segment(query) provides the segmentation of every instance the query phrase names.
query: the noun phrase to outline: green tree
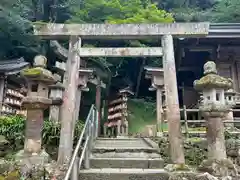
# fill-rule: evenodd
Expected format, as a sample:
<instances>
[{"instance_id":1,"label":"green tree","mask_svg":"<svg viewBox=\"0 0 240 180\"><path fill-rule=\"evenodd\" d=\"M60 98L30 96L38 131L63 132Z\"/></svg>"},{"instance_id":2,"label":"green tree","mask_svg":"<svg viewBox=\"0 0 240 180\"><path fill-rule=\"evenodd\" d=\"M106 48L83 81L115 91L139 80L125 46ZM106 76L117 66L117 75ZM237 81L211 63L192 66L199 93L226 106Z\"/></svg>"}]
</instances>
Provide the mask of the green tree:
<instances>
[{"instance_id":1,"label":"green tree","mask_svg":"<svg viewBox=\"0 0 240 180\"><path fill-rule=\"evenodd\" d=\"M75 22L79 23L83 22L94 23L99 23L103 22L110 23L133 23L154 22L173 22L173 18L171 14L163 10L157 8L156 4L154 4L147 0L143 1L139 0L128 1L124 0L85 0L81 8L73 9L74 12L72 16L71 22Z\"/></svg>"},{"instance_id":2,"label":"green tree","mask_svg":"<svg viewBox=\"0 0 240 180\"><path fill-rule=\"evenodd\" d=\"M220 2L215 5L212 14L212 21L215 22L221 22L236 23L240 22L240 1L238 0L221 0Z\"/></svg>"}]
</instances>

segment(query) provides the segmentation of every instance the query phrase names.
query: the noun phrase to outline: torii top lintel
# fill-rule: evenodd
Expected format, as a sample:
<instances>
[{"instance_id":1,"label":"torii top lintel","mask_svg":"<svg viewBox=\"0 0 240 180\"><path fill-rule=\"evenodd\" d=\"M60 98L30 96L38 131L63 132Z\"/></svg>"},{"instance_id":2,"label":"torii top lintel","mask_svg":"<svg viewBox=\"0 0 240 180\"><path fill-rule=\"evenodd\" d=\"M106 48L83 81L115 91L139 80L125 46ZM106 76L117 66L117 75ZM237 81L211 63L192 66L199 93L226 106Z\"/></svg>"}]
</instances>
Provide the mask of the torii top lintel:
<instances>
[{"instance_id":1,"label":"torii top lintel","mask_svg":"<svg viewBox=\"0 0 240 180\"><path fill-rule=\"evenodd\" d=\"M202 22L198 23L170 23L148 24L58 24L50 23L46 24L42 23L34 23L34 34L40 36L44 39L49 39L68 38L75 35L82 38L91 39L98 39L102 38L107 39L107 38L116 39L136 39L153 38L157 38L163 35L170 34L174 36L187 37L198 37L207 36L209 31L209 22Z\"/></svg>"}]
</instances>

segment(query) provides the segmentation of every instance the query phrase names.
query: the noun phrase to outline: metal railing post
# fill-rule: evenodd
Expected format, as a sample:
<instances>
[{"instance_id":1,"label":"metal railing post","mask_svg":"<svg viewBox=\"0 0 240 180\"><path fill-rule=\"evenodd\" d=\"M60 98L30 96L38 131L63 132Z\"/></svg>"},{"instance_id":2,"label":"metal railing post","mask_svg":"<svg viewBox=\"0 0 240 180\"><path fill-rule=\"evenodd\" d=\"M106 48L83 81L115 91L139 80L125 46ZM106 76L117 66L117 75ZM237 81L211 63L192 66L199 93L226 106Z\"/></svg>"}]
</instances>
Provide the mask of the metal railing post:
<instances>
[{"instance_id":1,"label":"metal railing post","mask_svg":"<svg viewBox=\"0 0 240 180\"><path fill-rule=\"evenodd\" d=\"M98 111L96 108L96 113L95 124L95 128L96 126L95 131L95 138L99 137L98 136L99 130L100 132L99 127L99 123L98 125L99 121L98 123L99 120Z\"/></svg>"},{"instance_id":2,"label":"metal railing post","mask_svg":"<svg viewBox=\"0 0 240 180\"><path fill-rule=\"evenodd\" d=\"M85 169L89 169L90 168L89 161L89 149L90 151L89 146L89 140L84 143L88 144L86 146L86 147L84 159L84 167ZM85 139L87 140L89 138L90 139L89 133L90 127L90 120L86 128L86 132L85 136L86 134Z\"/></svg>"},{"instance_id":3,"label":"metal railing post","mask_svg":"<svg viewBox=\"0 0 240 180\"><path fill-rule=\"evenodd\" d=\"M85 169L89 169L90 167L90 160L89 162L90 154L95 138L95 134L96 130L95 129L97 124L96 123L96 110L94 106L95 105L92 105L88 115L83 129L76 146L73 153L70 164L65 175L64 180L69 180L70 177L71 179L72 180L78 180L79 172L79 171L82 166L82 162L84 162L83 166ZM80 159L78 155L80 149L82 149L82 151L80 157ZM83 148L81 148L82 146L83 144ZM85 139L85 143L84 141Z\"/></svg>"},{"instance_id":4,"label":"metal railing post","mask_svg":"<svg viewBox=\"0 0 240 180\"><path fill-rule=\"evenodd\" d=\"M96 116L96 109L94 109L93 114L93 116L91 124L92 129L91 134L91 143L92 145L94 138L95 140L95 135L96 127L95 126L96 122L95 124Z\"/></svg>"},{"instance_id":5,"label":"metal railing post","mask_svg":"<svg viewBox=\"0 0 240 180\"><path fill-rule=\"evenodd\" d=\"M74 163L71 175L71 180L78 180L79 172L79 168L81 167L78 166L79 162L78 164L79 160L79 157L77 157L74 162Z\"/></svg>"}]
</instances>

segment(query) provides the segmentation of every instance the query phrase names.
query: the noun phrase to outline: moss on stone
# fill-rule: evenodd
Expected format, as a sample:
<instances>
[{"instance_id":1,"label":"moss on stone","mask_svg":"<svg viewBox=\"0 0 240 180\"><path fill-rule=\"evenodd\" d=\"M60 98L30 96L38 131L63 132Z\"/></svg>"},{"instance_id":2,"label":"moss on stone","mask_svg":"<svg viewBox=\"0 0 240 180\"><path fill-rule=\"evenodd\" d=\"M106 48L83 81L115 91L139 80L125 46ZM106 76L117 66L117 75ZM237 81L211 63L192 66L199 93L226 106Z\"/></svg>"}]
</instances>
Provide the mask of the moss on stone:
<instances>
[{"instance_id":1,"label":"moss on stone","mask_svg":"<svg viewBox=\"0 0 240 180\"><path fill-rule=\"evenodd\" d=\"M170 172L181 171L190 171L191 169L185 164L168 164L164 169Z\"/></svg>"},{"instance_id":2,"label":"moss on stone","mask_svg":"<svg viewBox=\"0 0 240 180\"><path fill-rule=\"evenodd\" d=\"M209 74L203 77L199 80L194 81L194 86L196 90L201 90L211 88L221 88L228 89L232 87L233 86L233 82L232 80L228 78L229 79L220 76L216 74Z\"/></svg>"},{"instance_id":3,"label":"moss on stone","mask_svg":"<svg viewBox=\"0 0 240 180\"><path fill-rule=\"evenodd\" d=\"M35 68L31 68L23 70L22 73L23 76L30 77L35 76L33 77L37 76L40 76L42 74L43 70L41 67L37 67Z\"/></svg>"},{"instance_id":4,"label":"moss on stone","mask_svg":"<svg viewBox=\"0 0 240 180\"><path fill-rule=\"evenodd\" d=\"M56 82L54 77L50 71L41 67L33 67L35 68L23 69L25 70L21 71L21 74L27 78L33 79L35 80L39 80L47 82L52 82L51 84Z\"/></svg>"}]
</instances>

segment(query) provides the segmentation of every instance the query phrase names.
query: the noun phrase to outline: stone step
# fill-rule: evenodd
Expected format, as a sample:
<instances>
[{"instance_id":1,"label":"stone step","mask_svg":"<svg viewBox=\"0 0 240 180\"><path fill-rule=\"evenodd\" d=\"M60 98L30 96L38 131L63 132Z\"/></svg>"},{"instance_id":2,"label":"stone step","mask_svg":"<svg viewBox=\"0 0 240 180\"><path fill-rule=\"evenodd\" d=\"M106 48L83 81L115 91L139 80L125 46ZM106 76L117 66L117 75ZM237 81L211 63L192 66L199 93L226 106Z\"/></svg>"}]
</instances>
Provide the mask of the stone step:
<instances>
[{"instance_id":1,"label":"stone step","mask_svg":"<svg viewBox=\"0 0 240 180\"><path fill-rule=\"evenodd\" d=\"M78 179L85 180L167 180L169 179L169 175L167 172L162 169L128 169L110 168L104 168L100 169L96 169L82 170L80 172L80 178Z\"/></svg>"},{"instance_id":2,"label":"stone step","mask_svg":"<svg viewBox=\"0 0 240 180\"><path fill-rule=\"evenodd\" d=\"M153 148L143 147L130 148L128 147L118 147L120 148L113 147L95 147L92 149L92 153L105 153L109 152L122 153L127 152L134 153L138 153L136 152L141 153L141 152L148 153L159 153L159 150Z\"/></svg>"},{"instance_id":3,"label":"stone step","mask_svg":"<svg viewBox=\"0 0 240 180\"><path fill-rule=\"evenodd\" d=\"M132 152L124 151L120 152L116 151L107 152L109 151L103 152L105 151L101 152L96 151L90 156L98 158L143 158L148 159L157 158L161 158L160 154L157 152Z\"/></svg>"},{"instance_id":4,"label":"stone step","mask_svg":"<svg viewBox=\"0 0 240 180\"><path fill-rule=\"evenodd\" d=\"M152 159L146 158L102 158L92 157L90 160L90 167L93 168L132 168L151 169L157 169L162 168L164 167L164 163L163 159L159 158L150 158Z\"/></svg>"},{"instance_id":5,"label":"stone step","mask_svg":"<svg viewBox=\"0 0 240 180\"><path fill-rule=\"evenodd\" d=\"M111 151L120 152L125 152L123 151L130 152L139 152L143 151L150 152L154 152L158 151L158 146L151 141L150 139L142 138L102 138L98 138L95 142L93 150L93 152L99 151L104 152L113 152Z\"/></svg>"}]
</instances>

